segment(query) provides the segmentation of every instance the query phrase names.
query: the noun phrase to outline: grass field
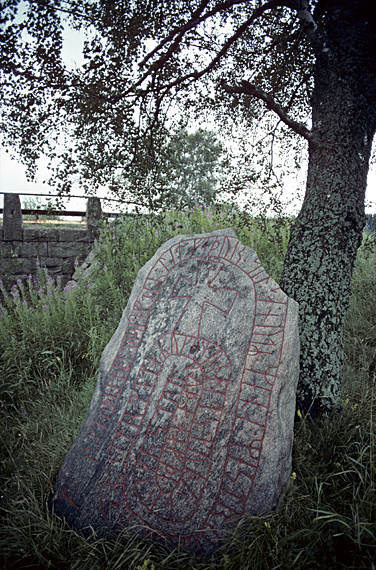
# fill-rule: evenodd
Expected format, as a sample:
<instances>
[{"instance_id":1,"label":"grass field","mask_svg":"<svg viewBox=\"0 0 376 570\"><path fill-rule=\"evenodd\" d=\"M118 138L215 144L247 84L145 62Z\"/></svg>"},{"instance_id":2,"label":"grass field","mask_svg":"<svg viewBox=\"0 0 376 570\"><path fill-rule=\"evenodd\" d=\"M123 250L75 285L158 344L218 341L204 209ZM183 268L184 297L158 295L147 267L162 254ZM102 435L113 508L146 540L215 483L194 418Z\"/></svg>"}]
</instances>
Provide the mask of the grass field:
<instances>
[{"instance_id":1,"label":"grass field","mask_svg":"<svg viewBox=\"0 0 376 570\"><path fill-rule=\"evenodd\" d=\"M49 509L49 500L62 459L74 440L86 414L96 382L96 372L101 354L118 324L138 271L162 244L173 235L195 233L233 226L242 242L254 247L269 274L278 281L289 236L289 221L281 225L265 220L251 220L231 210L214 213L198 205L190 213L170 212L161 218L124 220L104 226L94 248L97 265L91 281L67 286L65 290L40 270L38 278L16 283L0 310L0 433L1 455L0 478L0 568L148 570L177 569L208 570L305 569L376 569L376 466L375 461L376 339L376 252L363 247L359 250L346 329L342 408L336 415L315 420L303 416L296 422L293 455L293 474L281 507L267 516L250 518L225 546L212 558L197 557L178 551L171 552L162 545L139 539L129 532L110 541L95 537L87 539L69 527Z\"/></svg>"}]
</instances>

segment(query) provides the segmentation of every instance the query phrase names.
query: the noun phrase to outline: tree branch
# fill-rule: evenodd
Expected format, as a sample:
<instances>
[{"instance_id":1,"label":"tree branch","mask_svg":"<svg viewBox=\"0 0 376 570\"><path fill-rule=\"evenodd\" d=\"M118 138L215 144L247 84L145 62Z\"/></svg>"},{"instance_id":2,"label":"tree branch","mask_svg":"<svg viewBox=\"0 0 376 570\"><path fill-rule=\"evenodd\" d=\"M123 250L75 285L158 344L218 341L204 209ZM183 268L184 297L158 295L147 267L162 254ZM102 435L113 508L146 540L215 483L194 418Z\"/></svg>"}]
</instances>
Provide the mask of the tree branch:
<instances>
[{"instance_id":1,"label":"tree branch","mask_svg":"<svg viewBox=\"0 0 376 570\"><path fill-rule=\"evenodd\" d=\"M310 142L313 142L313 133L304 125L292 119L280 105L274 100L272 96L267 94L261 89L255 85L247 81L243 80L240 86L231 86L222 81L221 85L227 93L232 93L252 95L252 96L265 102L268 108L278 115L282 122L283 122L295 132L303 137Z\"/></svg>"},{"instance_id":2,"label":"tree branch","mask_svg":"<svg viewBox=\"0 0 376 570\"><path fill-rule=\"evenodd\" d=\"M222 48L208 65L200 71L196 70L176 79L163 87L163 91L165 92L189 80L197 80L212 70L229 49L239 38L252 23L263 15L267 11L279 7L287 7L291 9L295 9L295 0L270 0L253 11L251 15L224 44ZM242 3L245 0L233 0L219 4L204 16L194 22L194 26L191 19L192 26L188 27L189 22L179 28L177 28L169 35L173 37L179 32L179 36L162 56L149 66L149 67L139 79L125 92L109 100L113 103L116 103L140 86L151 74L163 68L163 66L172 56L176 48L180 42L186 30L196 26L210 15L212 15L228 6ZM157 46L152 53L154 53L161 48ZM149 55L142 62L143 65L147 60Z\"/></svg>"},{"instance_id":3,"label":"tree branch","mask_svg":"<svg viewBox=\"0 0 376 570\"><path fill-rule=\"evenodd\" d=\"M140 62L139 66L143 67L147 62L151 58L167 44L173 40L175 36L179 35L172 46L176 47L179 43L186 31L188 31L194 28L212 16L224 11L227 9L240 4L247 3L249 0L229 0L219 3L201 17L200 15L208 3L208 0L204 0L193 14L190 20L189 20L184 24L173 29L168 36L161 41L153 50L146 55L144 59ZM286 0L284 1L276 1L276 5L280 6L284 6L292 8L295 0ZM255 11L263 10L262 12L270 8L269 4L274 4L274 2L267 2L267 5L262 6Z\"/></svg>"},{"instance_id":4,"label":"tree branch","mask_svg":"<svg viewBox=\"0 0 376 570\"><path fill-rule=\"evenodd\" d=\"M209 0L204 0L193 14L191 18L188 22L182 26L179 26L173 29L168 36L161 41L152 51L148 53L145 57L139 64L140 68L144 66L150 58L151 58L161 49L167 44L172 41L177 34L179 34L180 39L186 31L195 27L200 23L206 19L210 13L208 13L203 17L199 17L202 12L205 8L209 2ZM225 3L231 5L241 3L245 0L235 0Z\"/></svg>"},{"instance_id":5,"label":"tree branch","mask_svg":"<svg viewBox=\"0 0 376 570\"><path fill-rule=\"evenodd\" d=\"M211 71L246 30L252 24L266 12L279 7L284 7L296 12L297 17L301 23L302 32L306 34L310 42L317 48L319 43L322 49L322 43L318 28L309 9L307 0L269 0L254 10L248 19L241 24L232 36L227 39L222 47L208 65L200 70L193 70L183 76L178 77L166 84L160 86L159 104L168 92L172 89L187 82L196 81ZM233 5L242 4L245 0L229 0L219 3L206 13L202 14L208 4L207 0L203 0L200 5L189 20L181 26L174 28L166 38L148 54L140 64L141 68L165 46L170 43L169 47L162 53L158 59L149 65L143 74L126 92L112 98L110 102L116 102L125 97L136 88L141 86L147 77L155 78L155 75L173 55L187 31L196 27L206 19ZM288 114L286 109L281 107L273 98L257 86L246 81L242 81L240 86L230 86L223 81L222 86L226 92L251 95L265 102L268 108L278 115L281 120L295 132L310 142L313 142L313 133L304 125L292 119Z\"/></svg>"}]
</instances>

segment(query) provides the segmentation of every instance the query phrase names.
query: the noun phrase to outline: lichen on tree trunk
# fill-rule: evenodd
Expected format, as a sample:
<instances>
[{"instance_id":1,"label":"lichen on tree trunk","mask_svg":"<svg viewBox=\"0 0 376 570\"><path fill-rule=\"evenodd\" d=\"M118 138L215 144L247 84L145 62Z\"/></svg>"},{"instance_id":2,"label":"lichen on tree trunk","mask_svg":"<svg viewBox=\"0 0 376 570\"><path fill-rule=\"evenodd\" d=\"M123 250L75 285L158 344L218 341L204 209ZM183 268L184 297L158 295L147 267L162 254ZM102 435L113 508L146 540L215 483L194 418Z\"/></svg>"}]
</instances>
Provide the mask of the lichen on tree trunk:
<instances>
[{"instance_id":1,"label":"lichen on tree trunk","mask_svg":"<svg viewBox=\"0 0 376 570\"><path fill-rule=\"evenodd\" d=\"M306 194L302 209L293 227L280 284L283 290L300 303L300 335L301 343L300 374L297 398L297 408L314 416L326 411L330 411L340 404L344 326L351 290L351 280L358 248L361 244L365 222L364 203L371 143L374 132L360 101L347 85L342 85L334 75L329 81L327 76L328 69L324 69L316 80L313 110L313 124L314 142L310 144ZM349 109L351 101L354 107Z\"/></svg>"}]
</instances>

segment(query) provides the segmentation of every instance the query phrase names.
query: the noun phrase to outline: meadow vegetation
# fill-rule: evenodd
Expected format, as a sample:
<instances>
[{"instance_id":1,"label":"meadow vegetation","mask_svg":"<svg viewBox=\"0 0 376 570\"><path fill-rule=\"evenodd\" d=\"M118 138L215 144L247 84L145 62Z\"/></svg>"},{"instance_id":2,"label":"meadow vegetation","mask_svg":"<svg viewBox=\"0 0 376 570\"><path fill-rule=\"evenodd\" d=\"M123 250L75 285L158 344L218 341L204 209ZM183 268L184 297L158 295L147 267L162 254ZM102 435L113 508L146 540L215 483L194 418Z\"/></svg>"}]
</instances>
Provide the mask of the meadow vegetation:
<instances>
[{"instance_id":1,"label":"meadow vegetation","mask_svg":"<svg viewBox=\"0 0 376 570\"><path fill-rule=\"evenodd\" d=\"M174 235L206 232L232 226L242 242L255 248L267 272L278 282L288 241L290 219L280 222L251 218L231 208L210 209L197 205L187 212L171 211L159 216L125 218L104 222L93 250L96 265L89 282L68 283L65 287L39 269L37 277L16 283L10 293L3 288L4 301L0 309L0 567L5 568L148 570L175 570L340 569L375 569L376 551L376 471L375 458L376 342L376 250L364 243L358 254L346 327L342 406L335 414L314 420L297 410L291 479L280 509L265 516L248 518L224 547L211 558L197 557L177 550L172 552L162 543L153 543L127 531L109 541L94 535L88 539L72 529L51 511L49 503L55 479L65 453L73 442L85 417L95 385L99 360L121 317L138 271L163 243Z\"/></svg>"}]
</instances>

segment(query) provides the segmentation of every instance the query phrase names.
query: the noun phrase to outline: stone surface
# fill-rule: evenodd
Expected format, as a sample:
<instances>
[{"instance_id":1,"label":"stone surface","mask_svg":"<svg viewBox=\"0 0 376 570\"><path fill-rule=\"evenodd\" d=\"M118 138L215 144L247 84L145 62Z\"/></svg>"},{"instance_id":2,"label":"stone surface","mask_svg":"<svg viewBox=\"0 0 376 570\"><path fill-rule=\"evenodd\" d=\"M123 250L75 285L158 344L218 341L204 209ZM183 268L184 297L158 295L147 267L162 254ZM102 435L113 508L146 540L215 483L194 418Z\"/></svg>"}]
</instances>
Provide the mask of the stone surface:
<instances>
[{"instance_id":1,"label":"stone surface","mask_svg":"<svg viewBox=\"0 0 376 570\"><path fill-rule=\"evenodd\" d=\"M17 194L5 193L4 196L3 221L3 240L23 240L23 223L20 198Z\"/></svg>"},{"instance_id":2,"label":"stone surface","mask_svg":"<svg viewBox=\"0 0 376 570\"><path fill-rule=\"evenodd\" d=\"M287 297L263 269L255 252L238 241L232 229L194 236L178 236L166 243L140 271L118 328L102 355L96 388L87 416L76 440L63 461L54 490L54 509L76 528L90 532L89 525L103 535L116 534L127 526L138 527L148 534L167 538L171 546L180 544L196 552L208 553L220 544L237 521L248 514L260 514L277 507L291 473L291 454L299 355L298 304Z\"/></svg>"},{"instance_id":3,"label":"stone surface","mask_svg":"<svg viewBox=\"0 0 376 570\"><path fill-rule=\"evenodd\" d=\"M99 237L99 225L102 214L101 205L100 199L95 197L89 197L87 203L86 213L87 227L90 241L95 241L93 240Z\"/></svg>"},{"instance_id":4,"label":"stone surface","mask_svg":"<svg viewBox=\"0 0 376 570\"><path fill-rule=\"evenodd\" d=\"M75 268L74 263L76 259L80 262L87 256L92 245L88 229L84 228L72 228L32 227L24 226L22 220L22 214L19 195L5 194L4 199L4 227L0 229L0 278L8 292L18 279L25 280L30 273L34 278L37 274L37 261L48 274L54 276L60 275L62 287L70 280ZM0 291L0 303L4 300Z\"/></svg>"}]
</instances>

